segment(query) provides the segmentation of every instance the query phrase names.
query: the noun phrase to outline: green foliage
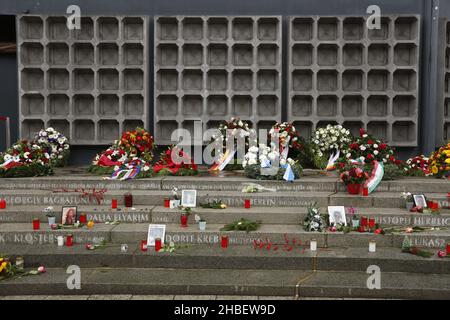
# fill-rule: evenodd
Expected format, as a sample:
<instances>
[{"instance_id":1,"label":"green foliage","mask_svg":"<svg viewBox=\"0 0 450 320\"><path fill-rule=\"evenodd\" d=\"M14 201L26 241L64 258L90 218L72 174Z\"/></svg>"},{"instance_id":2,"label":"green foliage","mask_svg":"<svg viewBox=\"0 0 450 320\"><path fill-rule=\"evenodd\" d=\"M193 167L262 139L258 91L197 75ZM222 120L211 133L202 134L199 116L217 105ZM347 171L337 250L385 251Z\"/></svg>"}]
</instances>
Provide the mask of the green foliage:
<instances>
[{"instance_id":1,"label":"green foliage","mask_svg":"<svg viewBox=\"0 0 450 320\"><path fill-rule=\"evenodd\" d=\"M260 226L261 222L258 221L256 222L243 218L241 218L241 219L232 223L228 224L227 224L222 228L219 230L224 231L246 231L247 233L251 231L256 231Z\"/></svg>"},{"instance_id":2,"label":"green foliage","mask_svg":"<svg viewBox=\"0 0 450 320\"><path fill-rule=\"evenodd\" d=\"M11 168L7 170L4 169L0 169L0 178L12 178L31 177L48 176L53 175L53 168L48 165L43 165L36 163L32 163L34 164L25 165L18 167Z\"/></svg>"},{"instance_id":3,"label":"green foliage","mask_svg":"<svg viewBox=\"0 0 450 320\"><path fill-rule=\"evenodd\" d=\"M255 164L253 165L247 165L245 168L244 173L246 177L254 179L263 180L283 180L283 177L285 173L286 169L280 167L277 173L278 174L265 176L266 175L261 175L261 168L260 164ZM291 167L294 173L295 179L297 179L301 177L303 169L299 162L294 163L296 164L291 165Z\"/></svg>"},{"instance_id":4,"label":"green foliage","mask_svg":"<svg viewBox=\"0 0 450 320\"><path fill-rule=\"evenodd\" d=\"M404 176L404 171L397 165L393 163L388 163L384 165L384 174L382 180L386 181L391 180L395 180L399 178L400 177Z\"/></svg>"},{"instance_id":5,"label":"green foliage","mask_svg":"<svg viewBox=\"0 0 450 320\"><path fill-rule=\"evenodd\" d=\"M307 168L312 169L318 168L316 166L315 160L316 156L313 150L311 143L303 137L299 137L300 143L302 145L302 149L300 150L293 149L292 152L290 148L290 156L301 164L303 168Z\"/></svg>"}]
</instances>

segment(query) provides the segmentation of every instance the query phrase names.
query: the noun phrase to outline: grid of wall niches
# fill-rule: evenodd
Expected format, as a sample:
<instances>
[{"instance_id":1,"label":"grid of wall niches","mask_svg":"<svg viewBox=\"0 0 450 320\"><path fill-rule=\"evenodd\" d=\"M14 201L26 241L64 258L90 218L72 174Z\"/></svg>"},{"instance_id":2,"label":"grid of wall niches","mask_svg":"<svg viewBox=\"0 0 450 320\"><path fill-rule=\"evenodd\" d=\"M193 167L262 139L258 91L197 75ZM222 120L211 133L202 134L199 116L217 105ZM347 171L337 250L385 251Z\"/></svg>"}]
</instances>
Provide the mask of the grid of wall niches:
<instances>
[{"instance_id":1,"label":"grid of wall niches","mask_svg":"<svg viewBox=\"0 0 450 320\"><path fill-rule=\"evenodd\" d=\"M281 18L277 16L231 16L224 17L210 16L155 17L155 138L158 144L171 143L170 139L172 131L178 128L188 129L193 135L194 122L201 120L204 129L217 128L220 122L233 116L246 120L256 129L269 128L277 121L281 121Z\"/></svg>"},{"instance_id":2,"label":"grid of wall niches","mask_svg":"<svg viewBox=\"0 0 450 320\"><path fill-rule=\"evenodd\" d=\"M20 129L22 138L31 138L38 129L52 126L69 137L72 144L92 145L101 144L109 144L119 136L121 132L138 126L147 127L147 88L148 22L146 18L134 16L118 17L81 17L81 30L68 30L65 17L24 15L17 18L18 36L20 103Z\"/></svg>"},{"instance_id":3,"label":"grid of wall niches","mask_svg":"<svg viewBox=\"0 0 450 320\"><path fill-rule=\"evenodd\" d=\"M446 22L446 36L445 41L446 39L445 52L445 82L444 91L443 120L443 133L442 140L441 144L445 143L450 140L450 22Z\"/></svg>"},{"instance_id":4,"label":"grid of wall niches","mask_svg":"<svg viewBox=\"0 0 450 320\"><path fill-rule=\"evenodd\" d=\"M395 146L416 146L418 142L418 74L420 23L419 16L382 16L379 29L368 29L366 25L366 17L340 16L332 17L296 16L290 18L289 35L288 121L295 121L303 136L310 136L315 129L330 123L339 123L350 129L356 135L360 127L366 128L371 133Z\"/></svg>"}]
</instances>

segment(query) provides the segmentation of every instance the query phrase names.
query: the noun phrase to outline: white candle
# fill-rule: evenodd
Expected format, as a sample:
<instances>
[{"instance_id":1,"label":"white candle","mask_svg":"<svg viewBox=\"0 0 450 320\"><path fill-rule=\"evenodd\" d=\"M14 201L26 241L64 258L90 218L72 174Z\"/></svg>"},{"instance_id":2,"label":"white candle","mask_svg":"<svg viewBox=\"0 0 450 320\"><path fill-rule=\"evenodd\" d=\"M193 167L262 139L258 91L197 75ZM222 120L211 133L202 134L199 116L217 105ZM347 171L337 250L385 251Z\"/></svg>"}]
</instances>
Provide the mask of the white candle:
<instances>
[{"instance_id":1,"label":"white candle","mask_svg":"<svg viewBox=\"0 0 450 320\"><path fill-rule=\"evenodd\" d=\"M58 246L64 246L64 240L63 236L58 236L57 239Z\"/></svg>"},{"instance_id":2,"label":"white candle","mask_svg":"<svg viewBox=\"0 0 450 320\"><path fill-rule=\"evenodd\" d=\"M376 252L376 242L374 241L370 241L369 244L369 252L373 253Z\"/></svg>"},{"instance_id":3,"label":"white candle","mask_svg":"<svg viewBox=\"0 0 450 320\"><path fill-rule=\"evenodd\" d=\"M310 250L313 251L317 251L317 241L314 239L313 238L310 242Z\"/></svg>"}]
</instances>

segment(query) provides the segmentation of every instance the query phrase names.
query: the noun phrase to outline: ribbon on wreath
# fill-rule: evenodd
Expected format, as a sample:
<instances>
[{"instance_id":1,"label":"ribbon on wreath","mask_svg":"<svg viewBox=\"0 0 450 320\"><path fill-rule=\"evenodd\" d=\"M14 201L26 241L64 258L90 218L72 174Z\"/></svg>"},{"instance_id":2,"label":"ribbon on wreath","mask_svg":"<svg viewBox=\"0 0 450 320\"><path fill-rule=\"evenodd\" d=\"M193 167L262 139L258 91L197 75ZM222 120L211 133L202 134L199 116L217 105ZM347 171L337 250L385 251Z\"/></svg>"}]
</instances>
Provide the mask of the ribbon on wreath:
<instances>
[{"instance_id":1,"label":"ribbon on wreath","mask_svg":"<svg viewBox=\"0 0 450 320\"><path fill-rule=\"evenodd\" d=\"M153 169L155 174L164 169L168 170L173 174L177 174L180 169L184 168L188 169L197 170L197 166L192 160L190 156L184 151L175 147L167 150L164 157L158 163L154 165ZM179 159L176 164L172 158L172 153L177 152Z\"/></svg>"},{"instance_id":2,"label":"ribbon on wreath","mask_svg":"<svg viewBox=\"0 0 450 320\"><path fill-rule=\"evenodd\" d=\"M0 168L7 170L15 167L19 167L23 165L23 163L21 162L14 161L14 159L11 159L7 161L0 165Z\"/></svg>"},{"instance_id":3,"label":"ribbon on wreath","mask_svg":"<svg viewBox=\"0 0 450 320\"><path fill-rule=\"evenodd\" d=\"M221 156L217 162L213 164L209 170L210 171L222 171L231 160L233 159L236 152L236 150L234 149L232 150L226 150L226 152Z\"/></svg>"},{"instance_id":4,"label":"ribbon on wreath","mask_svg":"<svg viewBox=\"0 0 450 320\"><path fill-rule=\"evenodd\" d=\"M119 161L112 161L111 158L110 160L106 154L104 154L99 158L98 163L99 166L110 167L119 166L123 164Z\"/></svg>"}]
</instances>

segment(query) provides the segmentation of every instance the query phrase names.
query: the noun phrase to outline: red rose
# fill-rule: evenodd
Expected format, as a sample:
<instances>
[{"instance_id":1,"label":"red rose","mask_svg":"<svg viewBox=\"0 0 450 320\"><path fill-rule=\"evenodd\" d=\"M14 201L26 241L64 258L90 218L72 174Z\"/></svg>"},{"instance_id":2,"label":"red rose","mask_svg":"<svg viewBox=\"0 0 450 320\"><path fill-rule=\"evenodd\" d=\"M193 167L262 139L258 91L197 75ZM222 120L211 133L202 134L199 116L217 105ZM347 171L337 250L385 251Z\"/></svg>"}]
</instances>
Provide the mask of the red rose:
<instances>
[{"instance_id":1,"label":"red rose","mask_svg":"<svg viewBox=\"0 0 450 320\"><path fill-rule=\"evenodd\" d=\"M366 132L363 128L360 128L359 133L360 131L360 136L362 137Z\"/></svg>"},{"instance_id":2,"label":"red rose","mask_svg":"<svg viewBox=\"0 0 450 320\"><path fill-rule=\"evenodd\" d=\"M391 162L395 162L395 160L394 156L391 155L389 158L389 159Z\"/></svg>"},{"instance_id":3,"label":"red rose","mask_svg":"<svg viewBox=\"0 0 450 320\"><path fill-rule=\"evenodd\" d=\"M357 143L354 143L350 144L350 149L352 149L356 150L360 147L359 146Z\"/></svg>"},{"instance_id":4,"label":"red rose","mask_svg":"<svg viewBox=\"0 0 450 320\"><path fill-rule=\"evenodd\" d=\"M386 149L387 145L384 143L383 143L379 145L379 149L384 150Z\"/></svg>"},{"instance_id":5,"label":"red rose","mask_svg":"<svg viewBox=\"0 0 450 320\"><path fill-rule=\"evenodd\" d=\"M374 141L370 139L369 139L367 143L371 145L374 144Z\"/></svg>"},{"instance_id":6,"label":"red rose","mask_svg":"<svg viewBox=\"0 0 450 320\"><path fill-rule=\"evenodd\" d=\"M371 160L375 157L371 154L368 154L366 158L369 160Z\"/></svg>"}]
</instances>

